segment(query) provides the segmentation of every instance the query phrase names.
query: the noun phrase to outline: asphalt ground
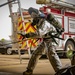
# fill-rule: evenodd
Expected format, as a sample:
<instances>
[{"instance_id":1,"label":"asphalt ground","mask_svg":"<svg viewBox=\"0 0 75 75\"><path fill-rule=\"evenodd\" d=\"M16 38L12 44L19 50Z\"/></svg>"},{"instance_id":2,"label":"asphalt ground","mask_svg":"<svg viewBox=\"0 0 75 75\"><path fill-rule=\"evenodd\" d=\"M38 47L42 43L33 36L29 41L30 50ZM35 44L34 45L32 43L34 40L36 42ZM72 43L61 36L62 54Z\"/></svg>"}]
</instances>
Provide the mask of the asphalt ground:
<instances>
[{"instance_id":1,"label":"asphalt ground","mask_svg":"<svg viewBox=\"0 0 75 75\"><path fill-rule=\"evenodd\" d=\"M0 75L22 75L23 71L25 71L29 60L29 55L23 55L21 56L22 60L20 62L20 59L18 55L0 55ZM46 58L43 59L42 57L38 62L38 64L37 64L35 69L34 70L33 75L54 75L55 74L53 69L50 63L49 64L49 60ZM63 66L70 64L70 60L68 59L61 58L60 60L62 61Z\"/></svg>"}]
</instances>

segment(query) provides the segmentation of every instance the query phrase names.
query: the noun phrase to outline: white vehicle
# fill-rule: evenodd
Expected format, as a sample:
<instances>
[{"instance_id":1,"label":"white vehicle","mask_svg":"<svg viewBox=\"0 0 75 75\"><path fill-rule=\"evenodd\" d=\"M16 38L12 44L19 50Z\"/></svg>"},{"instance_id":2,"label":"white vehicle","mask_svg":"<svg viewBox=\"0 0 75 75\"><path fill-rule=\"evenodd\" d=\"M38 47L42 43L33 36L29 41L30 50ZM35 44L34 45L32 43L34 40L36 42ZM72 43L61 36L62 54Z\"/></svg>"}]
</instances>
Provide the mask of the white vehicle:
<instances>
[{"instance_id":1,"label":"white vehicle","mask_svg":"<svg viewBox=\"0 0 75 75\"><path fill-rule=\"evenodd\" d=\"M36 0L36 3L39 4L44 4L44 6L43 6L38 10L41 10L44 14L45 12L45 14L50 12L51 13L55 16L55 18L59 20L59 21L62 25L62 29L63 27L65 31L63 33L61 37L65 40L57 40L57 41L59 45L57 46L56 47L57 52L58 50L63 52L60 53L64 54L64 51L66 54L66 51L71 50L69 49L74 50L75 50L75 6L74 8L75 4L74 6L75 0Z\"/></svg>"}]
</instances>

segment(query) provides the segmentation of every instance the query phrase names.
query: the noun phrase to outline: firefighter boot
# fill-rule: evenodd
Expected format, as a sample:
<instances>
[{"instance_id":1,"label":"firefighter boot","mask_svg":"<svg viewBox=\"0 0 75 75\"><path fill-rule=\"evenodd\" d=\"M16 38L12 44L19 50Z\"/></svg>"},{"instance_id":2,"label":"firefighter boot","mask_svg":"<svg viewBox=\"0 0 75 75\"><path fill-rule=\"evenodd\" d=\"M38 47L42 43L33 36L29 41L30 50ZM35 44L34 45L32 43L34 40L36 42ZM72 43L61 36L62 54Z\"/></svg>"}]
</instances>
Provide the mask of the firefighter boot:
<instances>
[{"instance_id":1,"label":"firefighter boot","mask_svg":"<svg viewBox=\"0 0 75 75\"><path fill-rule=\"evenodd\" d=\"M32 75L33 71L28 69L22 73L24 74L22 75Z\"/></svg>"}]
</instances>

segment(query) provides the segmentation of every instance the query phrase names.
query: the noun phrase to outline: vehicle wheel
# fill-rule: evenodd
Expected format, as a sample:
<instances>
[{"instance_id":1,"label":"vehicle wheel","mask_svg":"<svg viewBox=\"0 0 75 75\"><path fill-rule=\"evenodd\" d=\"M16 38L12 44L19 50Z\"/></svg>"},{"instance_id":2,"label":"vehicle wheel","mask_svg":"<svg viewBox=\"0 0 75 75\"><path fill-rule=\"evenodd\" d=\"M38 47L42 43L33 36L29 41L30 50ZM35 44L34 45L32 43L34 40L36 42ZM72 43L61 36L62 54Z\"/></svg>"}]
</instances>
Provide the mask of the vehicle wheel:
<instances>
[{"instance_id":1,"label":"vehicle wheel","mask_svg":"<svg viewBox=\"0 0 75 75\"><path fill-rule=\"evenodd\" d=\"M24 55L26 53L21 53L21 55Z\"/></svg>"},{"instance_id":2,"label":"vehicle wheel","mask_svg":"<svg viewBox=\"0 0 75 75\"><path fill-rule=\"evenodd\" d=\"M74 43L70 40L68 41L67 42L65 46L65 51L68 51L65 53L65 57L67 57L67 52L69 51L73 52L70 50L75 50L75 48Z\"/></svg>"},{"instance_id":3,"label":"vehicle wheel","mask_svg":"<svg viewBox=\"0 0 75 75\"><path fill-rule=\"evenodd\" d=\"M20 52L22 56L23 55L25 54L25 50L21 50Z\"/></svg>"},{"instance_id":4,"label":"vehicle wheel","mask_svg":"<svg viewBox=\"0 0 75 75\"><path fill-rule=\"evenodd\" d=\"M4 55L6 53L0 53Z\"/></svg>"},{"instance_id":5,"label":"vehicle wheel","mask_svg":"<svg viewBox=\"0 0 75 75\"><path fill-rule=\"evenodd\" d=\"M9 49L11 48L7 48L7 52L5 52L9 55L11 55L12 54L12 50Z\"/></svg>"}]
</instances>

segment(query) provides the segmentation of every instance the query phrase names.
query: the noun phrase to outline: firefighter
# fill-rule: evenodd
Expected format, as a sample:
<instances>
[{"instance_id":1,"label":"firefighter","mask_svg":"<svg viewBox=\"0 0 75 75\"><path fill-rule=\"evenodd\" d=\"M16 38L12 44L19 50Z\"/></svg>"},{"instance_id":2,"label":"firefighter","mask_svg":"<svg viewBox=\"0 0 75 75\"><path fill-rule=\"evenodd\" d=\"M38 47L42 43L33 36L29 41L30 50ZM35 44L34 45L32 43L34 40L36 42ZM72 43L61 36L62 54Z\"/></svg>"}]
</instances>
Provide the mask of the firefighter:
<instances>
[{"instance_id":1,"label":"firefighter","mask_svg":"<svg viewBox=\"0 0 75 75\"><path fill-rule=\"evenodd\" d=\"M60 23L59 25L59 22L56 21L51 14L47 14L49 15L47 16L42 13L43 14L39 14L39 11L37 9L30 7L28 10L29 13L33 19L32 23L31 24L32 26L36 25L37 28L35 33L30 33L23 35L25 34L20 34L24 37L22 38L34 38L32 37L37 38L43 38L43 41L38 45L37 49L33 52L28 64L26 71L23 72L23 75L32 75L34 69L38 61L38 60L42 55L42 54L46 48L46 53L48 57L49 61L50 61L52 66L56 73L59 69L63 68L62 67L62 64L55 50L55 48L53 44L53 40L50 34L51 28L50 27L51 23L56 29L59 34L63 33L62 32L62 28ZM51 38L49 38L50 35Z\"/></svg>"}]
</instances>

